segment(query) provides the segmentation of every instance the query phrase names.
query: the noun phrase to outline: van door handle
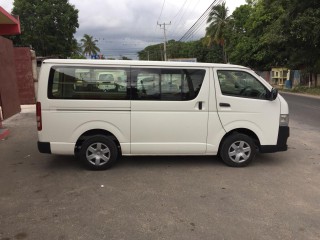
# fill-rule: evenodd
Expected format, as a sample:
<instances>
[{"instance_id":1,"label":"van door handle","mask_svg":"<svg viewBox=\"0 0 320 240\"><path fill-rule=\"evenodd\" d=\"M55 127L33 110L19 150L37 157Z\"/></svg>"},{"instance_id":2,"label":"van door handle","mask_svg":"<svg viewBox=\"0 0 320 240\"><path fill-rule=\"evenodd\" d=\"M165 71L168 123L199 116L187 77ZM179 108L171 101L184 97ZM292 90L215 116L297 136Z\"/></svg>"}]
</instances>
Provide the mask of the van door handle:
<instances>
[{"instance_id":1,"label":"van door handle","mask_svg":"<svg viewBox=\"0 0 320 240\"><path fill-rule=\"evenodd\" d=\"M219 103L219 106L222 107L230 107L232 106L228 103Z\"/></svg>"},{"instance_id":2,"label":"van door handle","mask_svg":"<svg viewBox=\"0 0 320 240\"><path fill-rule=\"evenodd\" d=\"M203 102L201 100L199 103L198 101L198 106L199 110L202 110L203 104Z\"/></svg>"}]
</instances>

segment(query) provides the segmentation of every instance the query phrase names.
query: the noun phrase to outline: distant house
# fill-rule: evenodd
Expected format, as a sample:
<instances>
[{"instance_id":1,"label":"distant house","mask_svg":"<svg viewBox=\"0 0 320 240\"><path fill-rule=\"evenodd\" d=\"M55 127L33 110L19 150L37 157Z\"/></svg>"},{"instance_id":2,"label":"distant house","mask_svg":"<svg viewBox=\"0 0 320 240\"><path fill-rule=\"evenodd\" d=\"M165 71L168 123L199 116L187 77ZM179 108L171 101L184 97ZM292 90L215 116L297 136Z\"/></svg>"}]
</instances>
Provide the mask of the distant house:
<instances>
[{"instance_id":1,"label":"distant house","mask_svg":"<svg viewBox=\"0 0 320 240\"><path fill-rule=\"evenodd\" d=\"M290 79L290 69L282 67L278 68L272 68L271 73L271 84L276 85L283 86L285 83L285 81Z\"/></svg>"}]
</instances>

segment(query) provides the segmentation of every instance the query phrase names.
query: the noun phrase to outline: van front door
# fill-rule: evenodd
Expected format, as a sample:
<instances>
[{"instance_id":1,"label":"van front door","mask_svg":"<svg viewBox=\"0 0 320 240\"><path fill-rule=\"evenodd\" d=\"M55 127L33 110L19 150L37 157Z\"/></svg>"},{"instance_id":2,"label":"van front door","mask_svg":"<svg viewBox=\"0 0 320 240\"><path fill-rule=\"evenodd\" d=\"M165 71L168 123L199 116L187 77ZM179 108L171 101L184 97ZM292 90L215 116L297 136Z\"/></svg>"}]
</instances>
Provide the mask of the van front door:
<instances>
[{"instance_id":1,"label":"van front door","mask_svg":"<svg viewBox=\"0 0 320 240\"><path fill-rule=\"evenodd\" d=\"M278 97L275 101L268 100L270 92L264 80L260 81L258 76L252 71L245 69L228 69L218 69L214 71L216 88L217 106L219 116L222 124L226 131L227 132L236 129L248 129L255 133L259 139L261 145L275 145L277 141L279 125L280 107L280 101Z\"/></svg>"},{"instance_id":2,"label":"van front door","mask_svg":"<svg viewBox=\"0 0 320 240\"><path fill-rule=\"evenodd\" d=\"M132 84L131 119L131 154L140 155L181 155L204 154L206 151L206 146L208 111L209 71L206 69L192 69L162 68L133 67L131 73Z\"/></svg>"}]
</instances>

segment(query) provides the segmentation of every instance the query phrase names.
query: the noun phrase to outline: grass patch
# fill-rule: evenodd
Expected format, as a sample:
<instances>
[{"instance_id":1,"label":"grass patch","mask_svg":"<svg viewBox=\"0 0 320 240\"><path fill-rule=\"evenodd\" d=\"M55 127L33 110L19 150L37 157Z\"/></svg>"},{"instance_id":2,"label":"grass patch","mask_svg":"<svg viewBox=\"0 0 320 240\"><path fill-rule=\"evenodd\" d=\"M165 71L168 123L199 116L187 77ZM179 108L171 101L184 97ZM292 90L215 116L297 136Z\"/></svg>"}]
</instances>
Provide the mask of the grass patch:
<instances>
[{"instance_id":1,"label":"grass patch","mask_svg":"<svg viewBox=\"0 0 320 240\"><path fill-rule=\"evenodd\" d=\"M287 92L298 93L302 93L314 95L320 95L320 87L310 87L310 88L307 86L297 86L291 89L281 89L281 91Z\"/></svg>"}]
</instances>

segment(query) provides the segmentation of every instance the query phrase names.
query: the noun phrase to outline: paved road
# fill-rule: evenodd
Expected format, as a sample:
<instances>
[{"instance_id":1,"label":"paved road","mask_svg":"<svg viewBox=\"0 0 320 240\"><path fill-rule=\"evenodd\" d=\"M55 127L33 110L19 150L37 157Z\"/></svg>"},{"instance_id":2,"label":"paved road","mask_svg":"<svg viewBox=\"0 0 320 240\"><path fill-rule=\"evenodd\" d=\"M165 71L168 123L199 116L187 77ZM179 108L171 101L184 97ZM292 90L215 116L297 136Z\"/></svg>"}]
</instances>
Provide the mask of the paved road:
<instances>
[{"instance_id":1,"label":"paved road","mask_svg":"<svg viewBox=\"0 0 320 240\"><path fill-rule=\"evenodd\" d=\"M287 101L289 105L290 117L290 119L292 119L302 124L308 125L308 127L315 128L320 128L320 98L316 98L297 95L293 94L281 93L281 94Z\"/></svg>"},{"instance_id":2,"label":"paved road","mask_svg":"<svg viewBox=\"0 0 320 240\"><path fill-rule=\"evenodd\" d=\"M290 148L287 152L259 155L249 167L238 169L227 167L215 157L140 157L124 158L113 168L107 171L97 172L87 171L72 157L45 155L38 152L36 146L36 128L34 112L20 114L4 125L10 129L10 138L0 142L0 240L29 239L85 240L116 239L241 239L273 240L278 239L320 239L320 155L319 142L320 130L312 125L307 125L293 114L290 124L291 134L289 141Z\"/></svg>"}]
</instances>

